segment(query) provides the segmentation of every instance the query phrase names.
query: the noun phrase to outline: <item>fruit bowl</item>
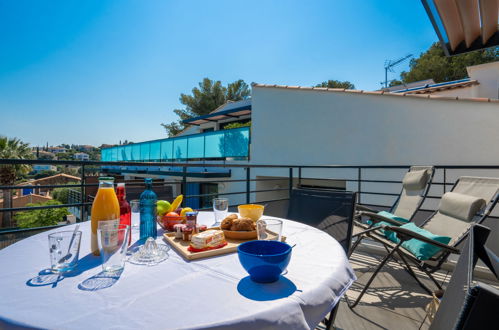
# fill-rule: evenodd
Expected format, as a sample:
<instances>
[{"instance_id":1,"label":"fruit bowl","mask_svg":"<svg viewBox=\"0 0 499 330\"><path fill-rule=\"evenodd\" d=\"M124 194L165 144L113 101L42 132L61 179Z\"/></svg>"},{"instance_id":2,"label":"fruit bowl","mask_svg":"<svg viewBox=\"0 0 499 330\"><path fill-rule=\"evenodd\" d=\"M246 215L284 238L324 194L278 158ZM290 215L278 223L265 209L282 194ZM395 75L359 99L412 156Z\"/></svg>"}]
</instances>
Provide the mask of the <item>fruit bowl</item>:
<instances>
[{"instance_id":1,"label":"fruit bowl","mask_svg":"<svg viewBox=\"0 0 499 330\"><path fill-rule=\"evenodd\" d=\"M157 221L160 226L165 230L169 231L173 231L173 226L176 224L180 224L185 223L186 217L184 216L171 216L166 215L162 216L157 216Z\"/></svg>"},{"instance_id":2,"label":"fruit bowl","mask_svg":"<svg viewBox=\"0 0 499 330\"><path fill-rule=\"evenodd\" d=\"M242 205L238 205L238 211L241 217L245 218L249 218L255 221L259 220L263 214L264 210L264 206L263 205L251 204L246 204Z\"/></svg>"}]
</instances>

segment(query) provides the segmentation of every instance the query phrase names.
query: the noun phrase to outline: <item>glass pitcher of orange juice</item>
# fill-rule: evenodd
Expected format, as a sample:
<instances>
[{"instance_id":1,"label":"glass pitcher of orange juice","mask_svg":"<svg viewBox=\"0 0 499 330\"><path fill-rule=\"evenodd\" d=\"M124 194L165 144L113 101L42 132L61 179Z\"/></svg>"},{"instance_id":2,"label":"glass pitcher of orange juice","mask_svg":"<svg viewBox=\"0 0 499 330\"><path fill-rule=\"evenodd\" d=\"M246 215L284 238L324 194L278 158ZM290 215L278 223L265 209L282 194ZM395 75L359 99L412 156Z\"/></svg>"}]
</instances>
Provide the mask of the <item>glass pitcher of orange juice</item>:
<instances>
[{"instance_id":1,"label":"glass pitcher of orange juice","mask_svg":"<svg viewBox=\"0 0 499 330\"><path fill-rule=\"evenodd\" d=\"M97 228L107 225L118 227L120 220L120 209L118 200L114 188L114 178L110 177L99 177L99 186L98 191L92 205L91 212L91 250L94 255L99 255L99 250L97 240Z\"/></svg>"}]
</instances>

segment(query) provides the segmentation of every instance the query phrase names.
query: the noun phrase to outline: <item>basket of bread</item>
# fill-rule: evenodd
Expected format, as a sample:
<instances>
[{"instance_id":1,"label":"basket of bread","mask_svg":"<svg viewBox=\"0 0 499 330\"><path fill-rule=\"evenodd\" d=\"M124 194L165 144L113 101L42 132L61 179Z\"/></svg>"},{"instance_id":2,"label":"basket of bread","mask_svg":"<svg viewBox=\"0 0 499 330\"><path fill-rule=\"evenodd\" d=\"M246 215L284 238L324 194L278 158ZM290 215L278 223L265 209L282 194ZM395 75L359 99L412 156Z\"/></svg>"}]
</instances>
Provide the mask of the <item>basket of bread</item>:
<instances>
[{"instance_id":1,"label":"basket of bread","mask_svg":"<svg viewBox=\"0 0 499 330\"><path fill-rule=\"evenodd\" d=\"M239 218L237 214L231 214L224 219L221 223L220 228L223 230L225 237L233 239L242 240L254 239L257 238L256 223L252 219L243 217Z\"/></svg>"}]
</instances>

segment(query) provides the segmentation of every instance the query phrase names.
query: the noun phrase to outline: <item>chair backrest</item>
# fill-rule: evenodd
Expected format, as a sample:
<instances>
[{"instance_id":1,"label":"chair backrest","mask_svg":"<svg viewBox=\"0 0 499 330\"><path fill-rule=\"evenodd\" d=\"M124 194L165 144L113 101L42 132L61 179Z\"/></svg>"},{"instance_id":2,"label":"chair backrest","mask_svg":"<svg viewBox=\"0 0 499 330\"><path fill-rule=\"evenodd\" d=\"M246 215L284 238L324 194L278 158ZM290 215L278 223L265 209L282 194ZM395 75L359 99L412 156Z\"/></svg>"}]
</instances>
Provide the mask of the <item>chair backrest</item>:
<instances>
[{"instance_id":1,"label":"chair backrest","mask_svg":"<svg viewBox=\"0 0 499 330\"><path fill-rule=\"evenodd\" d=\"M389 212L395 215L410 220L412 219L424 201L429 190L434 173L434 166L412 166L405 175L402 181L403 188L398 198Z\"/></svg>"},{"instance_id":2,"label":"chair backrest","mask_svg":"<svg viewBox=\"0 0 499 330\"><path fill-rule=\"evenodd\" d=\"M432 330L455 329L496 329L499 321L499 317L497 313L497 307L499 304L499 290L482 283L473 284L473 270L479 258L486 263L497 276L497 271L492 268L491 260L497 260L497 256L483 246L489 234L490 230L484 226L478 225L474 225L462 250L461 255L457 263L451 279L446 289L435 317L430 327Z\"/></svg>"},{"instance_id":3,"label":"chair backrest","mask_svg":"<svg viewBox=\"0 0 499 330\"><path fill-rule=\"evenodd\" d=\"M292 189L289 204L287 218L296 221L318 228L326 232L338 241L343 247L348 254L350 247L352 232L356 198L356 193L347 191L323 190L319 190L299 188Z\"/></svg>"},{"instance_id":4,"label":"chair backrest","mask_svg":"<svg viewBox=\"0 0 499 330\"><path fill-rule=\"evenodd\" d=\"M499 189L499 178L473 177L461 177L457 180L450 193L447 193L442 197L439 208L435 213L422 224L423 228L437 235L451 237L450 245L455 246L461 242L466 236L470 228L473 223L481 223L490 213L497 202ZM483 200L484 207L478 207L480 203L478 200Z\"/></svg>"}]
</instances>

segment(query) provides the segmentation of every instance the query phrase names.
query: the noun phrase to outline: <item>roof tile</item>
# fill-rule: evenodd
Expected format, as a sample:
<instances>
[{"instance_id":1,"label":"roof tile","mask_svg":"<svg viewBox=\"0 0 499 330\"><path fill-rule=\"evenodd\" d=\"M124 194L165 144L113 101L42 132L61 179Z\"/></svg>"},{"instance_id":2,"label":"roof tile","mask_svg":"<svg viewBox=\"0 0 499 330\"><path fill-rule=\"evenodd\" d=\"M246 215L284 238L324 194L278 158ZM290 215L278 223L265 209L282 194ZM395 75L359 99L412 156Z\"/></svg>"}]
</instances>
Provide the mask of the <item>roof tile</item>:
<instances>
[{"instance_id":1,"label":"roof tile","mask_svg":"<svg viewBox=\"0 0 499 330\"><path fill-rule=\"evenodd\" d=\"M433 95L429 95L429 98L435 99L450 100L458 100L458 97L456 96L449 96ZM408 95L410 95L409 93Z\"/></svg>"},{"instance_id":2,"label":"roof tile","mask_svg":"<svg viewBox=\"0 0 499 330\"><path fill-rule=\"evenodd\" d=\"M382 91L364 91L364 94L373 95L382 95L386 92Z\"/></svg>"},{"instance_id":3,"label":"roof tile","mask_svg":"<svg viewBox=\"0 0 499 330\"><path fill-rule=\"evenodd\" d=\"M370 95L398 96L404 96L438 100L454 100L463 101L484 102L488 102L499 103L499 99L477 98L465 98L461 97L441 96L432 94L428 94L400 93L394 93L379 91L369 91L335 88L312 87L300 86L271 85L265 84L260 84L256 83L252 85L253 87L274 88L286 88L306 90L324 91L336 93L356 93Z\"/></svg>"}]
</instances>

